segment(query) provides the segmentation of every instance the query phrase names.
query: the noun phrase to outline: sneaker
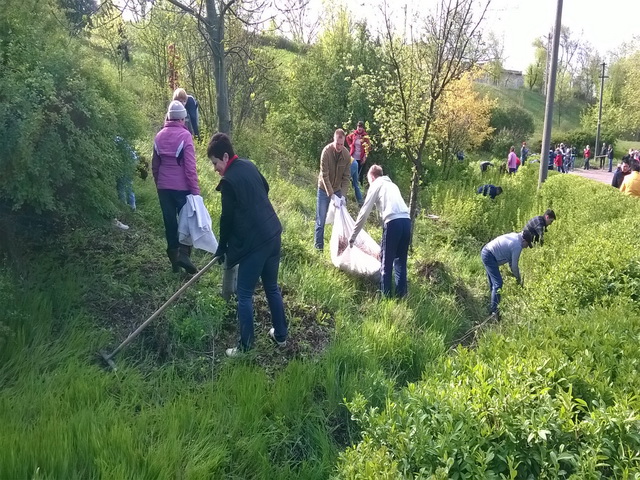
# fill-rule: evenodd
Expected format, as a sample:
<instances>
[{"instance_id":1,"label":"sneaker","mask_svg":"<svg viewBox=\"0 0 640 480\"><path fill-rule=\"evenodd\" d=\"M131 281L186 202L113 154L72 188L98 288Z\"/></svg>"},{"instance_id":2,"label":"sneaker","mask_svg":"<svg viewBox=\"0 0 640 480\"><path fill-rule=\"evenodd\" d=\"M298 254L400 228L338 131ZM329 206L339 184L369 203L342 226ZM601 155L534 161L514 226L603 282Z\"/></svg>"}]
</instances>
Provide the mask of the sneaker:
<instances>
[{"instance_id":1,"label":"sneaker","mask_svg":"<svg viewBox=\"0 0 640 480\"><path fill-rule=\"evenodd\" d=\"M227 357L235 357L239 356L242 352L241 351L238 347L234 347L232 348L227 348L225 352Z\"/></svg>"},{"instance_id":2,"label":"sneaker","mask_svg":"<svg viewBox=\"0 0 640 480\"><path fill-rule=\"evenodd\" d=\"M279 348L283 348L287 346L287 342L286 340L282 341L278 341L275 337L275 329L271 328L268 333L268 334L270 338Z\"/></svg>"},{"instance_id":3,"label":"sneaker","mask_svg":"<svg viewBox=\"0 0 640 480\"><path fill-rule=\"evenodd\" d=\"M122 230L128 230L130 227L128 225L124 224L117 219L114 219L113 224L113 225Z\"/></svg>"}]
</instances>

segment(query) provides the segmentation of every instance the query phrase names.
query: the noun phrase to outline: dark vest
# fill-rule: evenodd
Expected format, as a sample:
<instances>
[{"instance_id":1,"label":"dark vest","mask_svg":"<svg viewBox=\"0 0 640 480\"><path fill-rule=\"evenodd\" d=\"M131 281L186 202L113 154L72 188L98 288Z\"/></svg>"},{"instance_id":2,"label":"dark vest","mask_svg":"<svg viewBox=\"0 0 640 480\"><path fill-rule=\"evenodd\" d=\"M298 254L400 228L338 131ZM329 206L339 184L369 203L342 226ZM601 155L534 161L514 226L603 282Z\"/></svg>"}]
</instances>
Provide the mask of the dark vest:
<instances>
[{"instance_id":1,"label":"dark vest","mask_svg":"<svg viewBox=\"0 0 640 480\"><path fill-rule=\"evenodd\" d=\"M258 248L281 234L282 226L268 197L266 181L252 162L244 159L236 159L228 167L216 190L223 191L223 183L227 184L224 189L231 188L236 199L232 214L233 220L226 251L228 266L232 266L238 264L249 254Z\"/></svg>"}]
</instances>

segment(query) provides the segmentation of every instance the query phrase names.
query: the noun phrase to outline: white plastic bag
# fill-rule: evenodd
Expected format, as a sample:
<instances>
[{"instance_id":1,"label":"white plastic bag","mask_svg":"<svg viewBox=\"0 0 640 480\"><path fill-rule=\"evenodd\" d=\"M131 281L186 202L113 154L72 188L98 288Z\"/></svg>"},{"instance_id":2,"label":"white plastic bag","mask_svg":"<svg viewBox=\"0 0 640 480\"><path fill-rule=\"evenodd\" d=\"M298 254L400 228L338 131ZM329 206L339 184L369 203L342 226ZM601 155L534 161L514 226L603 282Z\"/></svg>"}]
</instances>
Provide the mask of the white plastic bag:
<instances>
[{"instance_id":1,"label":"white plastic bag","mask_svg":"<svg viewBox=\"0 0 640 480\"><path fill-rule=\"evenodd\" d=\"M201 196L197 195L188 195L186 203L182 208L179 214L178 226L179 240L181 244L187 245L213 253L217 252L218 242L212 230L212 221Z\"/></svg>"},{"instance_id":2,"label":"white plastic bag","mask_svg":"<svg viewBox=\"0 0 640 480\"><path fill-rule=\"evenodd\" d=\"M353 232L355 226L355 222L348 213L346 206L343 205L339 208L329 207L335 211L334 216L333 228L330 241L330 251L332 262L335 266L342 270L363 275L375 275L379 274L381 263L380 259L381 253L379 245L362 229L357 236L353 247L349 247L349 240Z\"/></svg>"}]
</instances>

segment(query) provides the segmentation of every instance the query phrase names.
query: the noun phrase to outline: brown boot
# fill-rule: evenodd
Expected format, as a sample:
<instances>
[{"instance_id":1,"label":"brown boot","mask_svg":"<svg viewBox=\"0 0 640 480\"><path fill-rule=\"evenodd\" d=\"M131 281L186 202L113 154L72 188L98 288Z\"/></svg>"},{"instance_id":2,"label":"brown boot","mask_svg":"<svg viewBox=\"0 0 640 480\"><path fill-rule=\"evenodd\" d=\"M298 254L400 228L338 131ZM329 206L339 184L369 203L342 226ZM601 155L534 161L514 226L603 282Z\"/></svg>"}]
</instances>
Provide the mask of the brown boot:
<instances>
[{"instance_id":1,"label":"brown boot","mask_svg":"<svg viewBox=\"0 0 640 480\"><path fill-rule=\"evenodd\" d=\"M179 249L167 249L167 254L170 260L172 267L172 268L173 273L179 273L180 271L180 266L178 262L179 256Z\"/></svg>"},{"instance_id":2,"label":"brown boot","mask_svg":"<svg viewBox=\"0 0 640 480\"><path fill-rule=\"evenodd\" d=\"M191 250L191 246L180 244L179 249L178 261L177 262L180 267L184 268L186 272L190 274L194 274L198 271L194 264L192 263L190 258Z\"/></svg>"}]
</instances>

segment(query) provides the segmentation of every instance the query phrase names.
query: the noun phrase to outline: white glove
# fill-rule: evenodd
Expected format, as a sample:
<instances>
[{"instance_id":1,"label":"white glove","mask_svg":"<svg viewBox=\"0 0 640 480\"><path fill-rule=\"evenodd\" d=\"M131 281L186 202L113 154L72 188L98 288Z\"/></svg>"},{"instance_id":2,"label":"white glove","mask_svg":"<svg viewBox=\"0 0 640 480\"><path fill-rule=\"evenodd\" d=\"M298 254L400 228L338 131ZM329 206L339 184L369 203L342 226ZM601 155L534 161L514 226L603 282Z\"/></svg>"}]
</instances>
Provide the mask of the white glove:
<instances>
[{"instance_id":1,"label":"white glove","mask_svg":"<svg viewBox=\"0 0 640 480\"><path fill-rule=\"evenodd\" d=\"M335 208L340 208L342 202L341 198L334 194L331 197L331 201L332 201Z\"/></svg>"}]
</instances>

